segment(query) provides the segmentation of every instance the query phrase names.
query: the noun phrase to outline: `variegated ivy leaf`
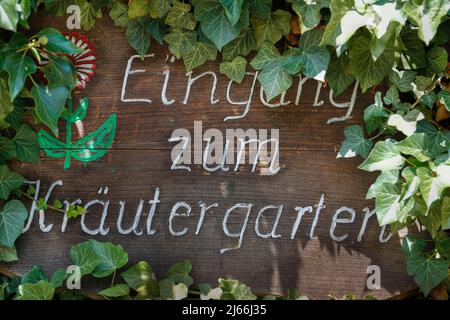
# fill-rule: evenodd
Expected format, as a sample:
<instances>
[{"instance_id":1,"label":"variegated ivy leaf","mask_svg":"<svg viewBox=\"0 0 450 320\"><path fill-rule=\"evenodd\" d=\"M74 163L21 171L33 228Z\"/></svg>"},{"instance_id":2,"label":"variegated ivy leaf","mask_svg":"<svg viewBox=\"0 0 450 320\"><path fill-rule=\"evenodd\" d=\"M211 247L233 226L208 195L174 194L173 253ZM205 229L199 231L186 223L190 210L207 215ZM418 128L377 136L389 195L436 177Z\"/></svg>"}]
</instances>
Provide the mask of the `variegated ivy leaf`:
<instances>
[{"instance_id":1,"label":"variegated ivy leaf","mask_svg":"<svg viewBox=\"0 0 450 320\"><path fill-rule=\"evenodd\" d=\"M425 119L424 115L417 109L414 109L404 116L398 114L394 114L389 117L387 124L394 127L399 131L409 137L416 132L417 126L417 122Z\"/></svg>"},{"instance_id":2,"label":"variegated ivy leaf","mask_svg":"<svg viewBox=\"0 0 450 320\"><path fill-rule=\"evenodd\" d=\"M427 144L426 135L423 133L414 133L402 141L397 144L397 147L400 152L407 155L411 155L415 157L418 161L423 162L430 160L430 156L427 153Z\"/></svg>"},{"instance_id":3,"label":"variegated ivy leaf","mask_svg":"<svg viewBox=\"0 0 450 320\"><path fill-rule=\"evenodd\" d=\"M204 64L207 60L214 61L216 58L217 52L216 48L212 45L205 43L201 42L197 42L188 49L182 53L183 60L187 71L191 71L195 68L199 66Z\"/></svg>"},{"instance_id":4,"label":"variegated ivy leaf","mask_svg":"<svg viewBox=\"0 0 450 320\"><path fill-rule=\"evenodd\" d=\"M288 35L290 31L290 21L291 17L290 13L282 10L277 10L271 13L270 17L264 19L255 17L252 20L252 24L255 31L256 44L259 49L265 41L275 44L281 39L283 35Z\"/></svg>"},{"instance_id":5,"label":"variegated ivy leaf","mask_svg":"<svg viewBox=\"0 0 450 320\"><path fill-rule=\"evenodd\" d=\"M432 205L434 201L440 199L445 188L450 187L450 165L444 164L440 164L432 170L425 167L421 167L417 169L417 174L420 180L420 189L422 196L426 203L429 208Z\"/></svg>"},{"instance_id":6,"label":"variegated ivy leaf","mask_svg":"<svg viewBox=\"0 0 450 320\"><path fill-rule=\"evenodd\" d=\"M377 142L367 158L365 160L358 168L367 171L374 171L379 170L383 171L388 170L399 169L403 167L405 160L401 155L395 143L389 140Z\"/></svg>"},{"instance_id":7,"label":"variegated ivy leaf","mask_svg":"<svg viewBox=\"0 0 450 320\"><path fill-rule=\"evenodd\" d=\"M398 220L401 207L401 203L400 201L401 197L399 188L395 185L387 183L382 183L376 193L375 198L376 196L375 206L378 222L380 226L383 226L397 221Z\"/></svg>"},{"instance_id":8,"label":"variegated ivy leaf","mask_svg":"<svg viewBox=\"0 0 450 320\"><path fill-rule=\"evenodd\" d=\"M370 140L364 138L364 132L361 126L357 125L353 125L348 127L344 130L345 139L338 153L337 158L343 157L346 158L355 157L353 156L359 155L363 157L367 157L370 151L373 146L373 142Z\"/></svg>"},{"instance_id":9,"label":"variegated ivy leaf","mask_svg":"<svg viewBox=\"0 0 450 320\"><path fill-rule=\"evenodd\" d=\"M302 27L301 28L302 32L311 29L315 27L319 24L321 17L320 10L323 8L328 8L330 4L330 0L304 1L306 0L287 0L292 3L292 7L295 12L300 16L301 20Z\"/></svg>"},{"instance_id":10,"label":"variegated ivy leaf","mask_svg":"<svg viewBox=\"0 0 450 320\"><path fill-rule=\"evenodd\" d=\"M386 184L391 184L393 185L397 183L399 179L399 170L395 169L393 170L382 171L380 175L378 176L376 180L370 187L367 193L366 198L367 199L371 199L375 197L377 193L382 187L383 184L388 183Z\"/></svg>"},{"instance_id":11,"label":"variegated ivy leaf","mask_svg":"<svg viewBox=\"0 0 450 320\"><path fill-rule=\"evenodd\" d=\"M376 16L375 19L376 22L375 25L375 33L378 39L382 38L388 30L389 26L397 22L400 25L404 25L406 21L406 16L403 11L398 9L398 5L396 1L391 2L381 2L370 5Z\"/></svg>"},{"instance_id":12,"label":"variegated ivy leaf","mask_svg":"<svg viewBox=\"0 0 450 320\"><path fill-rule=\"evenodd\" d=\"M418 177L413 171L410 167L405 167L402 172L402 176L405 180L405 182L402 188L402 200L404 201L410 198L416 193L419 188L420 179Z\"/></svg>"},{"instance_id":13,"label":"variegated ivy leaf","mask_svg":"<svg viewBox=\"0 0 450 320\"><path fill-rule=\"evenodd\" d=\"M226 61L221 63L220 66L220 72L225 75L230 79L238 83L241 83L245 75L245 71L247 63L247 61L245 58L238 56L239 57L235 57L232 61Z\"/></svg>"},{"instance_id":14,"label":"variegated ivy leaf","mask_svg":"<svg viewBox=\"0 0 450 320\"><path fill-rule=\"evenodd\" d=\"M447 0L424 0L420 2L411 1L405 2L403 9L409 18L413 22L418 26L418 33L420 38L428 45L433 38L436 33L442 18L445 17L450 9L450 2Z\"/></svg>"},{"instance_id":15,"label":"variegated ivy leaf","mask_svg":"<svg viewBox=\"0 0 450 320\"><path fill-rule=\"evenodd\" d=\"M363 115L365 125L368 132L370 134L377 130L381 130L383 127L385 119L389 116L386 110L384 109L381 97L381 92L377 92L375 95L374 103L368 106L364 111L364 117Z\"/></svg>"}]
</instances>

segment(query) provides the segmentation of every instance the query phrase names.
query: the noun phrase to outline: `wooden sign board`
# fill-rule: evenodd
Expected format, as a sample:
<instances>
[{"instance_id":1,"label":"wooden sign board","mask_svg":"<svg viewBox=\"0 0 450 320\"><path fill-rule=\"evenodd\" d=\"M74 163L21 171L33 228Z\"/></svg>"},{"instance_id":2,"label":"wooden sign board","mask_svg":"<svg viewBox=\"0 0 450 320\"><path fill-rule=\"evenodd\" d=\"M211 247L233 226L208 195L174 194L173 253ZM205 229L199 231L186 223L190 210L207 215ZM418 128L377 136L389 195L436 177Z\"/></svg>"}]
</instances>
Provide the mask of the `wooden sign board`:
<instances>
[{"instance_id":1,"label":"wooden sign board","mask_svg":"<svg viewBox=\"0 0 450 320\"><path fill-rule=\"evenodd\" d=\"M329 293L353 293L360 297L368 293L381 298L415 287L406 272L405 262L396 237L389 238L389 230L379 228L372 210L375 203L364 199L367 189L374 177L356 168L361 159L335 159L346 126L360 122L363 108L374 98L369 94L357 94L353 113L347 121L327 124L327 119L344 116L349 108L337 108L331 103L328 88L318 88L317 81L309 80L304 83L297 103L297 79L284 98L288 105L273 108L263 105L260 98L260 85L256 82L247 115L242 116L246 105L232 105L226 96L234 102L246 101L251 93L254 77L248 75L241 85L232 84L228 92L229 79L219 73L219 61L208 63L192 72L191 79L206 72L204 76L192 83L190 94L186 94L189 78L181 61L173 60L167 47L152 43L148 58L143 61L131 58L135 53L129 46L121 29L114 26L108 16L98 21L94 29L84 33L96 44L98 57L98 72L83 94L89 97L89 112L82 125L87 132L94 130L114 111L117 115L117 130L113 146L101 160L85 164L74 162L69 170L63 170L63 160L46 158L40 163L15 168L31 181L39 181L40 195L72 201L80 199L84 206L89 203L88 213L81 219L65 221L60 214L48 212L34 214L25 233L17 243L21 261L11 266L15 272L24 272L37 263L50 272L70 263L69 254L70 246L90 238L121 244L129 254L131 263L146 259L160 276L174 263L184 259L192 260L194 278L197 283L208 282L215 284L218 277L232 277L248 284L255 292L279 294L286 294L288 288L298 288L300 292L313 298L326 298ZM193 135L195 121L200 122L204 132L213 127L225 136L226 129L279 129L279 172L267 175L267 165L259 163L252 173L252 165L244 164L236 170L208 172L201 164L190 164L191 170L171 170L174 143L169 141L174 130L184 128ZM51 25L65 31L65 20L41 14L30 23L34 30ZM381 289L367 288L369 266L380 267ZM171 71L165 91L166 100L175 100L171 105L162 103L162 91L167 71ZM352 89L335 99L341 102L350 101ZM257 214L266 206L271 206L263 214ZM81 285L87 287L96 285L88 282ZM61 138L66 132L61 128ZM192 210L187 214L187 204Z\"/></svg>"}]
</instances>

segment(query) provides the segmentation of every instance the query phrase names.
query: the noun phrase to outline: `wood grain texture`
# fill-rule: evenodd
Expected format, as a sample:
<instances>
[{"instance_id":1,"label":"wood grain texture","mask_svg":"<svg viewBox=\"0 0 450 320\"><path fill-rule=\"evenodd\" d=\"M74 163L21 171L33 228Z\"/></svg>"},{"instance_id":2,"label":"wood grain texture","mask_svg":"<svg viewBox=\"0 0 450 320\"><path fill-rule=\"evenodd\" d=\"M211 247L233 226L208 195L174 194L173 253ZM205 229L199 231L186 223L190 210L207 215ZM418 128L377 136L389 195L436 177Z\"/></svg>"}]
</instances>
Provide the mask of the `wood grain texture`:
<instances>
[{"instance_id":1,"label":"wood grain texture","mask_svg":"<svg viewBox=\"0 0 450 320\"><path fill-rule=\"evenodd\" d=\"M215 105L210 104L210 80L205 79L195 83L189 104L182 105L186 86L184 65L178 61L169 64L171 75L168 95L177 101L173 106L164 106L160 99L167 48L153 43L150 51L156 57L137 64L133 68L145 67L146 73L130 76L128 95L133 97L152 98L153 104L121 103L120 92L127 61L133 52L126 42L123 31L113 26L108 16L97 22L95 29L84 33L95 42L99 57L97 74L85 93L89 97L90 107L84 125L87 132L94 130L113 112L117 113L116 139L111 150L101 160L84 165L73 161L71 170L62 170L63 160L43 158L42 163L30 165L15 164L15 168L30 180L40 179L45 191L54 180L61 179L65 182L52 193L52 198L88 201L96 198L110 202L106 225L110 230L107 235L93 238L122 244L129 254L131 262L147 260L161 277L173 263L186 258L192 260L194 280L198 283L215 282L218 277L234 277L250 285L254 291L285 294L288 288L297 287L301 292L314 298L326 298L329 293L355 293L360 297L368 293L381 298L415 287L408 275L397 237L384 244L378 242L380 230L373 216L361 242L357 241L364 215L363 208L373 207L373 202L365 200L365 193L374 176L355 169L361 159L336 159L336 151L343 138L343 127L360 121L363 107L374 98L369 94L360 95L352 118L344 123L326 125L327 118L344 115L346 110L333 107L328 101L328 90L323 90L321 97L325 102L321 107L312 107L317 83L310 81L304 88L300 105L273 109L265 107L259 102L259 88L247 118L223 122L225 116L242 112L242 108L231 107L226 102L227 79L218 73L218 63L210 63L194 72L215 71L218 76L217 97L221 101ZM214 127L222 130L236 128L278 128L280 132L280 173L272 177L250 172L248 165L237 173L223 172L206 173L196 164L192 172L170 171L170 151L173 145L167 142L173 130L179 128L191 129L195 120L202 120L204 128ZM55 224L50 232L42 233L36 215L30 229L17 243L21 261L10 266L17 272L24 272L35 263L51 271L69 264L69 246L92 237L82 232L79 220L70 220L65 233L60 233L62 218L59 213L46 212L45 223ZM119 235L116 227L120 201L126 201L124 227L131 225L140 199L146 200L140 226L144 228L149 205L156 187L160 188L160 202L154 217L153 226L157 232L153 235ZM219 249L236 244L236 240L226 236L221 228L226 209L240 202L254 204L241 248L220 254ZM270 204L284 206L278 230L282 237L274 239L264 239L257 236L254 230L256 216L260 208ZM294 241L289 237L297 215L295 208L316 205L324 193L326 207L320 215L315 233L317 239L310 239L309 234L314 215L305 213ZM349 234L340 244L330 239L330 226L336 210L345 206L355 209L356 217L354 223L336 226L336 235ZM177 201L185 201L193 207L190 217L177 217L174 224L177 229L189 228L184 236L172 236L167 226L171 208ZM375 264L381 267L381 290L366 289L367 265ZM34 30L51 25L64 31L64 19L40 15L30 23ZM217 202L220 206L207 214L199 234L195 235L199 214L199 200L209 204ZM98 224L101 208L93 207L86 217L86 225L93 227ZM244 218L237 211L229 223L231 232L237 232ZM240 87L234 87L235 100L248 95L248 81ZM273 222L273 213L261 221L263 231L268 231ZM99 288L99 280L91 279L82 284L86 288ZM108 195L98 195L98 189L105 186L109 188ZM291 90L286 97L291 100L295 99L296 90ZM340 100L349 100L351 94L347 91Z\"/></svg>"}]
</instances>

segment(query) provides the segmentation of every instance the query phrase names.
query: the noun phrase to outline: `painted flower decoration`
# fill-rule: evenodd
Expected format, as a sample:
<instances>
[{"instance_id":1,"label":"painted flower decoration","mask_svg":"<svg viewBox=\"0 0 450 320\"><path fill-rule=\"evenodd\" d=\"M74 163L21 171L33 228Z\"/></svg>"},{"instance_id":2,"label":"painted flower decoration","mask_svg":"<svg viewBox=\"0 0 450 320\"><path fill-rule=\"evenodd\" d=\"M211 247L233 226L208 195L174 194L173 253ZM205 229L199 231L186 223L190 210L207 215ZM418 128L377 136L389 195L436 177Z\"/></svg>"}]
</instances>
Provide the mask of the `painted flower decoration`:
<instances>
[{"instance_id":1,"label":"painted flower decoration","mask_svg":"<svg viewBox=\"0 0 450 320\"><path fill-rule=\"evenodd\" d=\"M89 82L95 74L96 66L96 61L97 57L95 53L96 48L90 40L86 36L82 35L77 32L73 32L69 33L63 32L62 34L76 46L84 50L84 52L78 54L66 55L73 63L75 66L78 77L76 87L76 89L81 90L85 89L87 82Z\"/></svg>"}]
</instances>

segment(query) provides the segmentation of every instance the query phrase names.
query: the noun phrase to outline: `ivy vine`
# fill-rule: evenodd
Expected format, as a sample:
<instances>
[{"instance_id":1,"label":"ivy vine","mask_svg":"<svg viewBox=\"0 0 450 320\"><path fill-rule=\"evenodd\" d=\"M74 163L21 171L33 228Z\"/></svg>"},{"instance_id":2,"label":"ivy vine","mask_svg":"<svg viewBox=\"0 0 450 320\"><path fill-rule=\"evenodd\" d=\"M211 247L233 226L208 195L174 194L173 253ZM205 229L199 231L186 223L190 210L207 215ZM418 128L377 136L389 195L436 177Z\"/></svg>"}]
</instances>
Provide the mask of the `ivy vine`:
<instances>
[{"instance_id":1,"label":"ivy vine","mask_svg":"<svg viewBox=\"0 0 450 320\"><path fill-rule=\"evenodd\" d=\"M73 64L63 55L79 51L55 29L47 28L29 38L19 31L28 27L27 18L41 6L55 15L64 15L68 6L75 4L81 8L81 26L88 30L94 27L97 20L108 11L116 26L124 29L126 39L142 58L153 43L166 43L171 53L183 62L188 72L209 61L220 60L220 72L239 84L242 80L248 64L259 72L258 78L269 101L291 87L294 76L300 73L329 85L335 95L341 94L356 80L362 92L371 91L375 101L364 109L363 126L353 124L344 130L345 139L336 157L347 158L357 156L364 158L359 169L380 173L367 192L367 199L374 198L379 225L389 225L394 233L417 223L429 233L425 238L406 236L401 243L407 259L407 269L426 297L438 284L450 288L449 266L450 254L450 76L448 60L450 3L446 0L296 0L281 1L261 0L131 0L127 2L110 0L0 0L0 69L0 196L5 202L0 212L0 261L11 261L17 259L14 243L19 236L28 215L20 197L34 197L32 190L20 190L25 178L8 168L9 161L39 162L39 145L29 121L41 122L58 135L58 121L75 85L76 77ZM102 294L108 297L128 296L130 288L140 294L135 285L128 282L128 287L112 287ZM63 210L59 202L51 206L40 200L40 208L51 208L75 217L85 212L80 206ZM17 286L17 297L26 297L36 291L32 282ZM159 283L159 295L185 293L186 288L168 289ZM50 292L51 280L41 279L39 291ZM128 273L152 271L147 264L143 263ZM220 289L240 287L227 283Z\"/></svg>"}]
</instances>

